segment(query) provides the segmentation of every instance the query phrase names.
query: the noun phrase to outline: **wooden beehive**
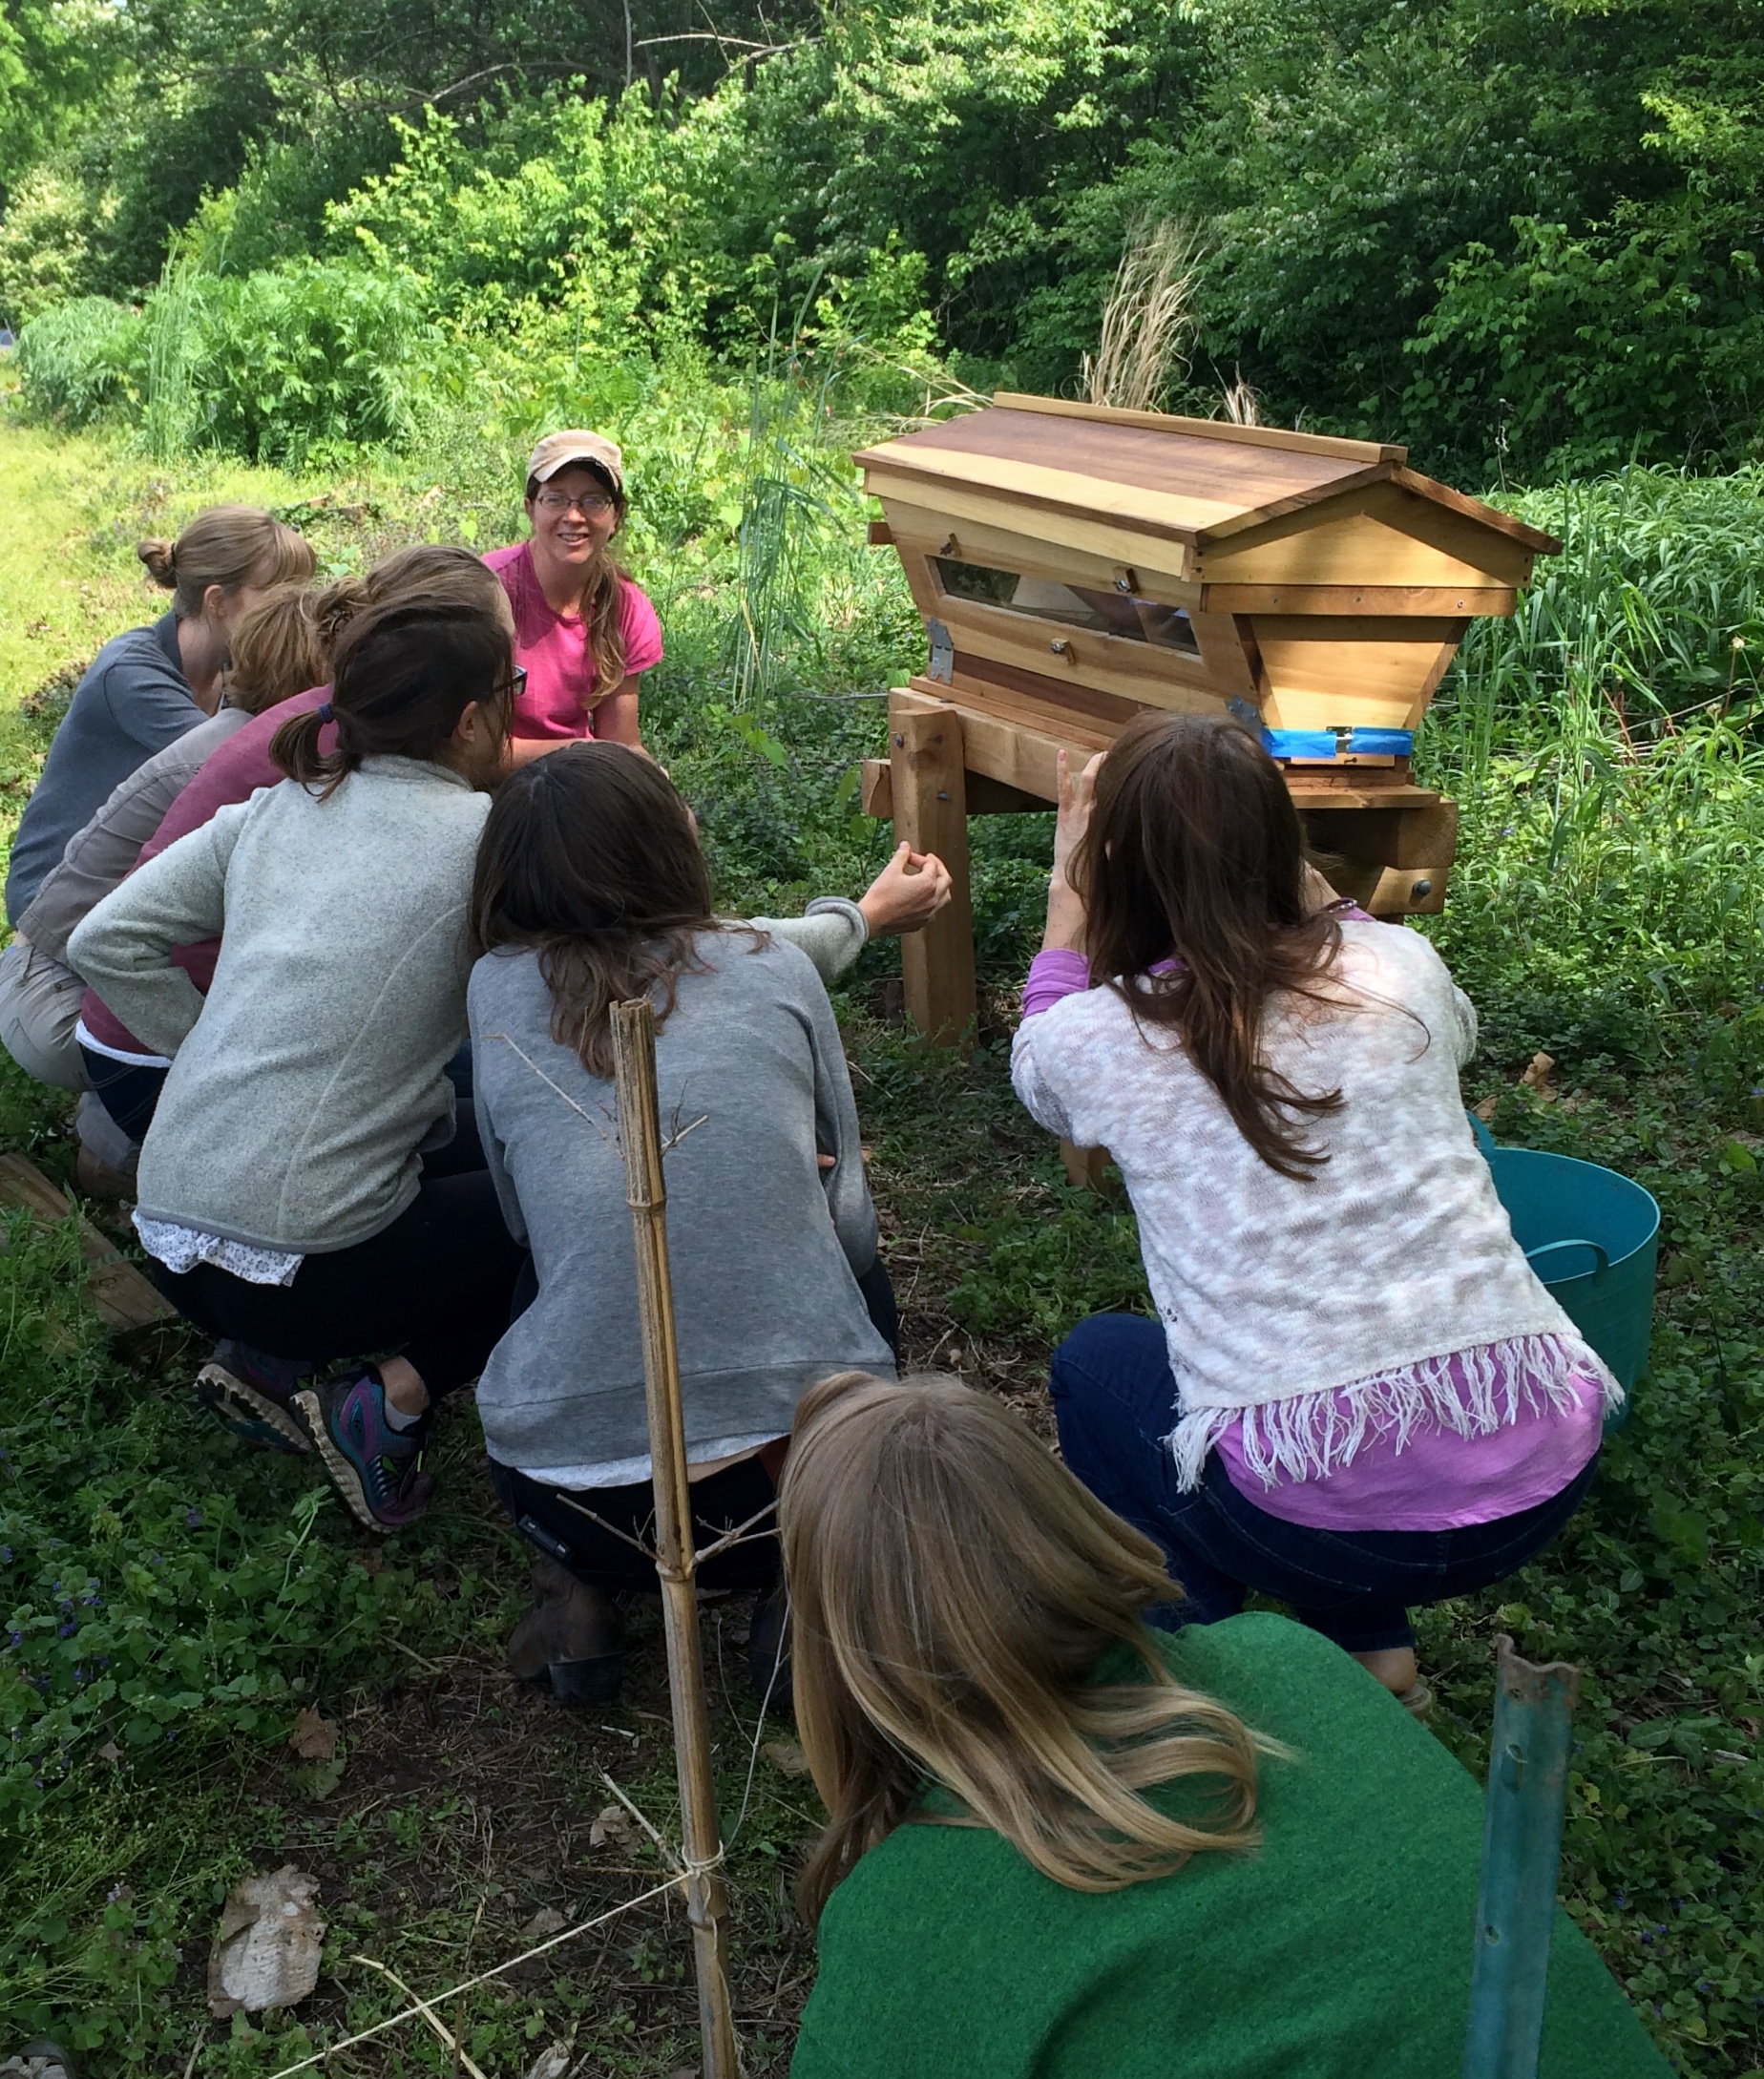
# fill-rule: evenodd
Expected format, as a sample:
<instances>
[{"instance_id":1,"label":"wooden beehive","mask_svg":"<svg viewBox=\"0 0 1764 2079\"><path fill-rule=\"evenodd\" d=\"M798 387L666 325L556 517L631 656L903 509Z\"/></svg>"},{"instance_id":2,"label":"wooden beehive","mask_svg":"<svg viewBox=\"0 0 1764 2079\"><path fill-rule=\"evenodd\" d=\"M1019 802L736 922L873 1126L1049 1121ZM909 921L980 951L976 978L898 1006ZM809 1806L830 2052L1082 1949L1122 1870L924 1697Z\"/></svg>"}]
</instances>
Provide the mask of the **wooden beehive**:
<instances>
[{"instance_id":1,"label":"wooden beehive","mask_svg":"<svg viewBox=\"0 0 1764 2079\"><path fill-rule=\"evenodd\" d=\"M1331 877L1377 914L1399 915L1442 908L1456 840L1456 806L1409 780L1412 737L1472 617L1511 612L1536 555L1558 550L1551 537L1406 468L1404 448L1000 393L990 407L861 452L855 458L885 514L871 539L896 547L930 639L928 669L890 696L890 758L866 765L865 809L893 816L899 835L944 857L956 880L956 899L936 924L904 944L908 1010L922 1031L954 1039L974 1017L974 967L967 880L966 815L1045 806L1055 797L1057 753L1100 750L1143 708L1228 714L1255 731L1283 766L1314 847L1341 863Z\"/></svg>"}]
</instances>

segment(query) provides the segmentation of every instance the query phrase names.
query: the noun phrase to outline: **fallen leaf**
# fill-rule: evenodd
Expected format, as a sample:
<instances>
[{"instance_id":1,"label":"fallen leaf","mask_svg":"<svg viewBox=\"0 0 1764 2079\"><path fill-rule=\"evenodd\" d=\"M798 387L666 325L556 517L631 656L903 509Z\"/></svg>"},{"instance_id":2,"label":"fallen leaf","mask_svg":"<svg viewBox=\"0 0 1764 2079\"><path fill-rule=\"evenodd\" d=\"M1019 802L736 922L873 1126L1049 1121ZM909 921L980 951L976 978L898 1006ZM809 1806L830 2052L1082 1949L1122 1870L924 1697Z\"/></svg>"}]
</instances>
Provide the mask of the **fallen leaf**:
<instances>
[{"instance_id":1,"label":"fallen leaf","mask_svg":"<svg viewBox=\"0 0 1764 2079\"><path fill-rule=\"evenodd\" d=\"M319 1974L325 1927L314 1907L319 1880L290 1864L272 1873L244 1879L228 1893L211 1951L208 1975L208 2004L213 2016L223 2020L242 2010L250 2013L293 2006L313 1992Z\"/></svg>"},{"instance_id":2,"label":"fallen leaf","mask_svg":"<svg viewBox=\"0 0 1764 2079\"><path fill-rule=\"evenodd\" d=\"M630 1820L622 1808L615 1804L604 1808L594 1820L590 1832L590 1847L597 1848L607 1844L621 1845L630 1840Z\"/></svg>"},{"instance_id":3,"label":"fallen leaf","mask_svg":"<svg viewBox=\"0 0 1764 2079\"><path fill-rule=\"evenodd\" d=\"M376 1548L368 1548L353 1555L351 1563L369 1575L377 1575L383 1571L386 1564L383 1554Z\"/></svg>"},{"instance_id":4,"label":"fallen leaf","mask_svg":"<svg viewBox=\"0 0 1764 2079\"><path fill-rule=\"evenodd\" d=\"M316 1761L305 1765L294 1772L294 1781L301 1794L315 1802L323 1801L334 1792L344 1777L346 1763L341 1754L327 1760Z\"/></svg>"},{"instance_id":5,"label":"fallen leaf","mask_svg":"<svg viewBox=\"0 0 1764 2079\"><path fill-rule=\"evenodd\" d=\"M339 1738L339 1729L335 1722L326 1719L313 1707L305 1707L298 1714L286 1743L300 1759L312 1761L331 1759L336 1754Z\"/></svg>"},{"instance_id":6,"label":"fallen leaf","mask_svg":"<svg viewBox=\"0 0 1764 2079\"><path fill-rule=\"evenodd\" d=\"M115 1741L106 1741L96 1752L96 1759L116 1764L122 1759L122 1753Z\"/></svg>"},{"instance_id":7,"label":"fallen leaf","mask_svg":"<svg viewBox=\"0 0 1764 2079\"><path fill-rule=\"evenodd\" d=\"M1491 1123L1499 1108L1499 1100L1497 1096L1491 1095L1479 1102L1473 1108L1475 1116L1485 1124Z\"/></svg>"},{"instance_id":8,"label":"fallen leaf","mask_svg":"<svg viewBox=\"0 0 1764 2079\"><path fill-rule=\"evenodd\" d=\"M808 1763L805 1753L799 1742L784 1739L766 1741L761 1748L762 1754L784 1774L792 1777L799 1777L808 1773Z\"/></svg>"},{"instance_id":9,"label":"fallen leaf","mask_svg":"<svg viewBox=\"0 0 1764 2079\"><path fill-rule=\"evenodd\" d=\"M566 1916L555 1907L548 1906L538 1909L519 1931L522 1939L536 1940L557 1932L569 1924Z\"/></svg>"},{"instance_id":10,"label":"fallen leaf","mask_svg":"<svg viewBox=\"0 0 1764 2079\"><path fill-rule=\"evenodd\" d=\"M570 2044L558 2042L552 2045L538 2057L528 2075L528 2079L562 2079L572 2061L572 2048Z\"/></svg>"},{"instance_id":11,"label":"fallen leaf","mask_svg":"<svg viewBox=\"0 0 1764 2079\"><path fill-rule=\"evenodd\" d=\"M1550 1083L1555 1064L1554 1057L1541 1051L1535 1054L1530 1063L1520 1078L1521 1086L1532 1088L1541 1098L1552 1099L1556 1094Z\"/></svg>"}]
</instances>

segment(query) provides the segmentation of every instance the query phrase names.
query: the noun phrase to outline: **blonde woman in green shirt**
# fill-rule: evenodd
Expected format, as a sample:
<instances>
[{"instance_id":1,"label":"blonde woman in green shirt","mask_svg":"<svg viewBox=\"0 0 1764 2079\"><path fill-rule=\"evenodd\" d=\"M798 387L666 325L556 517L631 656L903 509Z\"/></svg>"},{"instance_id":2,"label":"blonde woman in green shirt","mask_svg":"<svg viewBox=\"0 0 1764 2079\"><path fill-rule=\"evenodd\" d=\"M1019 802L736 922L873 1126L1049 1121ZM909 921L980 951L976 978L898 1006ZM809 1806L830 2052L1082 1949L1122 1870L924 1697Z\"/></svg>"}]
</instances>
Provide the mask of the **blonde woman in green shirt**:
<instances>
[{"instance_id":1,"label":"blonde woman in green shirt","mask_svg":"<svg viewBox=\"0 0 1764 2079\"><path fill-rule=\"evenodd\" d=\"M780 1498L800 1735L830 1821L802 1876L798 1901L818 1930L820 1968L796 2046L791 2079L1454 2079L1463 2055L1481 1822L1480 1788L1374 1677L1321 1635L1270 1614L1153 1634L1139 1613L1175 1595L1157 1547L1093 1499L999 1402L953 1382L839 1374L800 1402ZM1659 2079L1668 2069L1589 1944L1558 1914L1539 2079Z\"/></svg>"}]
</instances>

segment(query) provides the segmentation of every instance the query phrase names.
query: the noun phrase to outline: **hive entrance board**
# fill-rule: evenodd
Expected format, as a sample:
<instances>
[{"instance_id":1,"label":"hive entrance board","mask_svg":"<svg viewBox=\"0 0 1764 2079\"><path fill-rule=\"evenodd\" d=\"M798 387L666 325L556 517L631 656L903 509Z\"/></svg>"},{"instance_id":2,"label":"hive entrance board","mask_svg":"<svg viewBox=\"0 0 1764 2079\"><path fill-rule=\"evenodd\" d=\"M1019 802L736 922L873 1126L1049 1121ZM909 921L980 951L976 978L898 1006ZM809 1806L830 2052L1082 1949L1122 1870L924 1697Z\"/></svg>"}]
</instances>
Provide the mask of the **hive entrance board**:
<instances>
[{"instance_id":1,"label":"hive entrance board","mask_svg":"<svg viewBox=\"0 0 1764 2079\"><path fill-rule=\"evenodd\" d=\"M1455 850L1456 809L1409 779L1412 737L1473 616L1509 613L1537 554L1556 551L1551 538L1408 469L1402 448L1002 394L990 407L864 451L856 459L884 514L871 539L895 547L928 631L928 670L891 696L890 758L866 766L865 808L894 817L898 835L942 854L958 883L951 910L905 947L908 1011L924 1031L954 1039L974 1017L973 958L967 899L965 816L1051 803L1059 748L1088 757L1145 708L1229 716L1256 733L1283 766L1314 845L1341 861L1336 883L1381 915L1438 910Z\"/></svg>"}]
</instances>

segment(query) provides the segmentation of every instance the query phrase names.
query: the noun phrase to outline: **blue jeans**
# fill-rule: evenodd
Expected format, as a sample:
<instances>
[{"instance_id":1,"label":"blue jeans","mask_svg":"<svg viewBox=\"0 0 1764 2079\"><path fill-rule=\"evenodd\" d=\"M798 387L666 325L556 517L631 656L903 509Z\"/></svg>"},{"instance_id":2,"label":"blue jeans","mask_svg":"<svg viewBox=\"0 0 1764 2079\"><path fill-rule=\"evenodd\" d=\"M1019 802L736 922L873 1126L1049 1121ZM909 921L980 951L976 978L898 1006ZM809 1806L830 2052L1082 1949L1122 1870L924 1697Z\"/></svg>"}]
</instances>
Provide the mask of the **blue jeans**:
<instances>
[{"instance_id":1,"label":"blue jeans","mask_svg":"<svg viewBox=\"0 0 1764 2079\"><path fill-rule=\"evenodd\" d=\"M1561 1493L1533 1508L1485 1523L1440 1531L1337 1531L1289 1523L1257 1507L1232 1485L1216 1453L1209 1454L1196 1490L1178 1492L1173 1456L1163 1440L1176 1425L1177 1394L1162 1324L1140 1316L1105 1313L1081 1323L1055 1353L1050 1380L1063 1461L1095 1496L1159 1544L1186 1600L1147 1611L1147 1621L1166 1628L1214 1622L1241 1611L1249 1588L1285 1602L1301 1621L1355 1654L1414 1645L1407 1609L1475 1592L1506 1577L1536 1556L1569 1520L1595 1478L1596 1456Z\"/></svg>"}]
</instances>

